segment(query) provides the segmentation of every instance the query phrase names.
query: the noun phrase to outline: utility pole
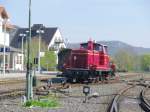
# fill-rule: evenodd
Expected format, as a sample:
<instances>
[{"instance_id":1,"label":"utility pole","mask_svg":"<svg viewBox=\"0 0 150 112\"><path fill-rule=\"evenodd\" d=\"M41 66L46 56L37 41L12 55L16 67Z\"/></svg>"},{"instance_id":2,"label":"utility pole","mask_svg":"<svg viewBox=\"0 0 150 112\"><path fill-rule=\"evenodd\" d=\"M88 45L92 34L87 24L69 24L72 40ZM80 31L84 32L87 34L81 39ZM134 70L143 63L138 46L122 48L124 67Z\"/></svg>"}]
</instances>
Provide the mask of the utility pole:
<instances>
[{"instance_id":1,"label":"utility pole","mask_svg":"<svg viewBox=\"0 0 150 112\"><path fill-rule=\"evenodd\" d=\"M28 41L27 54L27 66L26 81L26 95L27 101L32 99L33 95L32 88L32 66L30 54L31 52L30 48L31 42L31 0L29 0L29 19L28 24L29 22L29 33L27 41Z\"/></svg>"}]
</instances>

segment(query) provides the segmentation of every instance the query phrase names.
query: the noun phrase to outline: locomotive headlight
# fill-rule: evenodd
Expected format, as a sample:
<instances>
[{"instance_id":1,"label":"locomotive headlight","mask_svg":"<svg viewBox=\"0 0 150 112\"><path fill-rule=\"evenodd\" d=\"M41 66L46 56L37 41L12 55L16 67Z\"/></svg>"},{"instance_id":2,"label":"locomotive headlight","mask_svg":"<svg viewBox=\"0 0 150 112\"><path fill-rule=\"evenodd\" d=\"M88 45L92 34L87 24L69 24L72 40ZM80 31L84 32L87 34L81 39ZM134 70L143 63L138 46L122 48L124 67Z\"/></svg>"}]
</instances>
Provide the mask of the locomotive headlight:
<instances>
[{"instance_id":1,"label":"locomotive headlight","mask_svg":"<svg viewBox=\"0 0 150 112\"><path fill-rule=\"evenodd\" d=\"M83 92L86 96L87 95L90 93L90 87L88 86L83 86Z\"/></svg>"}]
</instances>

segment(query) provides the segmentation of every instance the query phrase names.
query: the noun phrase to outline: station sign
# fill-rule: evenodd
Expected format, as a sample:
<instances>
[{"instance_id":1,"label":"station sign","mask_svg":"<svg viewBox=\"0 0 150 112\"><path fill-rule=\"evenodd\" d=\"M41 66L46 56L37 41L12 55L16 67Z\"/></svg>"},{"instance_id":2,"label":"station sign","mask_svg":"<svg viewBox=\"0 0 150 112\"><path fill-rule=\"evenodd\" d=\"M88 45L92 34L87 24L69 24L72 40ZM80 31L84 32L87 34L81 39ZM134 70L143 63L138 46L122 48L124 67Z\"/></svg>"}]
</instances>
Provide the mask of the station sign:
<instances>
[{"instance_id":1,"label":"station sign","mask_svg":"<svg viewBox=\"0 0 150 112\"><path fill-rule=\"evenodd\" d=\"M5 52L10 52L10 48L5 48ZM0 52L4 52L4 48L0 48Z\"/></svg>"}]
</instances>

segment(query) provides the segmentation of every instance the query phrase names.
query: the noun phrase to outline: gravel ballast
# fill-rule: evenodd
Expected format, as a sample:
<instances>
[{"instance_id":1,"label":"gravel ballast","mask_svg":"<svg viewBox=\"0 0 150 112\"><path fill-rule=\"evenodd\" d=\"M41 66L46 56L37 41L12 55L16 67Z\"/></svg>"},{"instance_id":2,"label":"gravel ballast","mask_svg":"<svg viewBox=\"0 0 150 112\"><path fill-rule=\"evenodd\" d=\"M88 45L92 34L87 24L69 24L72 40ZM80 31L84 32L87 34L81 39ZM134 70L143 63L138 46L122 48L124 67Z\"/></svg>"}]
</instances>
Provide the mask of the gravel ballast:
<instances>
[{"instance_id":1,"label":"gravel ballast","mask_svg":"<svg viewBox=\"0 0 150 112\"><path fill-rule=\"evenodd\" d=\"M22 106L21 102L21 98L9 99L1 100L0 103L0 112L104 112L107 108L108 104L112 99L114 95L115 94L122 88L123 88L127 85L122 83L118 83L116 84L107 84L93 85L89 85L91 89L91 94L88 96L90 96L95 92L99 94L99 96L95 98L94 97L90 97L89 100L88 99L86 103L83 103L83 102L85 99L83 92L82 94L83 88L82 86L78 87L71 88L71 90L68 97L68 94L67 96L60 93L55 93L57 94L55 95L60 97L58 99L61 105L62 106L56 109L45 108L35 107L27 108Z\"/></svg>"}]
</instances>

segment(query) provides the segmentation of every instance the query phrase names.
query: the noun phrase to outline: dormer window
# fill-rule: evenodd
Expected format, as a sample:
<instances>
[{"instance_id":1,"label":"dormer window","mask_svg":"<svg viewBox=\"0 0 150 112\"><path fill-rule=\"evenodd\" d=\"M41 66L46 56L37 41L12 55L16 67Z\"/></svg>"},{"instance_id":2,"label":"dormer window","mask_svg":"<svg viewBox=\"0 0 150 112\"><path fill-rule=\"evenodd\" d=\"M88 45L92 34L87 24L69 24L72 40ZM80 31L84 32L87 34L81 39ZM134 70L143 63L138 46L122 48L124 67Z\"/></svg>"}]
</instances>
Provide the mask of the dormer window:
<instances>
[{"instance_id":1,"label":"dormer window","mask_svg":"<svg viewBox=\"0 0 150 112\"><path fill-rule=\"evenodd\" d=\"M63 40L58 37L58 38L55 39L55 44L58 44L63 43Z\"/></svg>"}]
</instances>

